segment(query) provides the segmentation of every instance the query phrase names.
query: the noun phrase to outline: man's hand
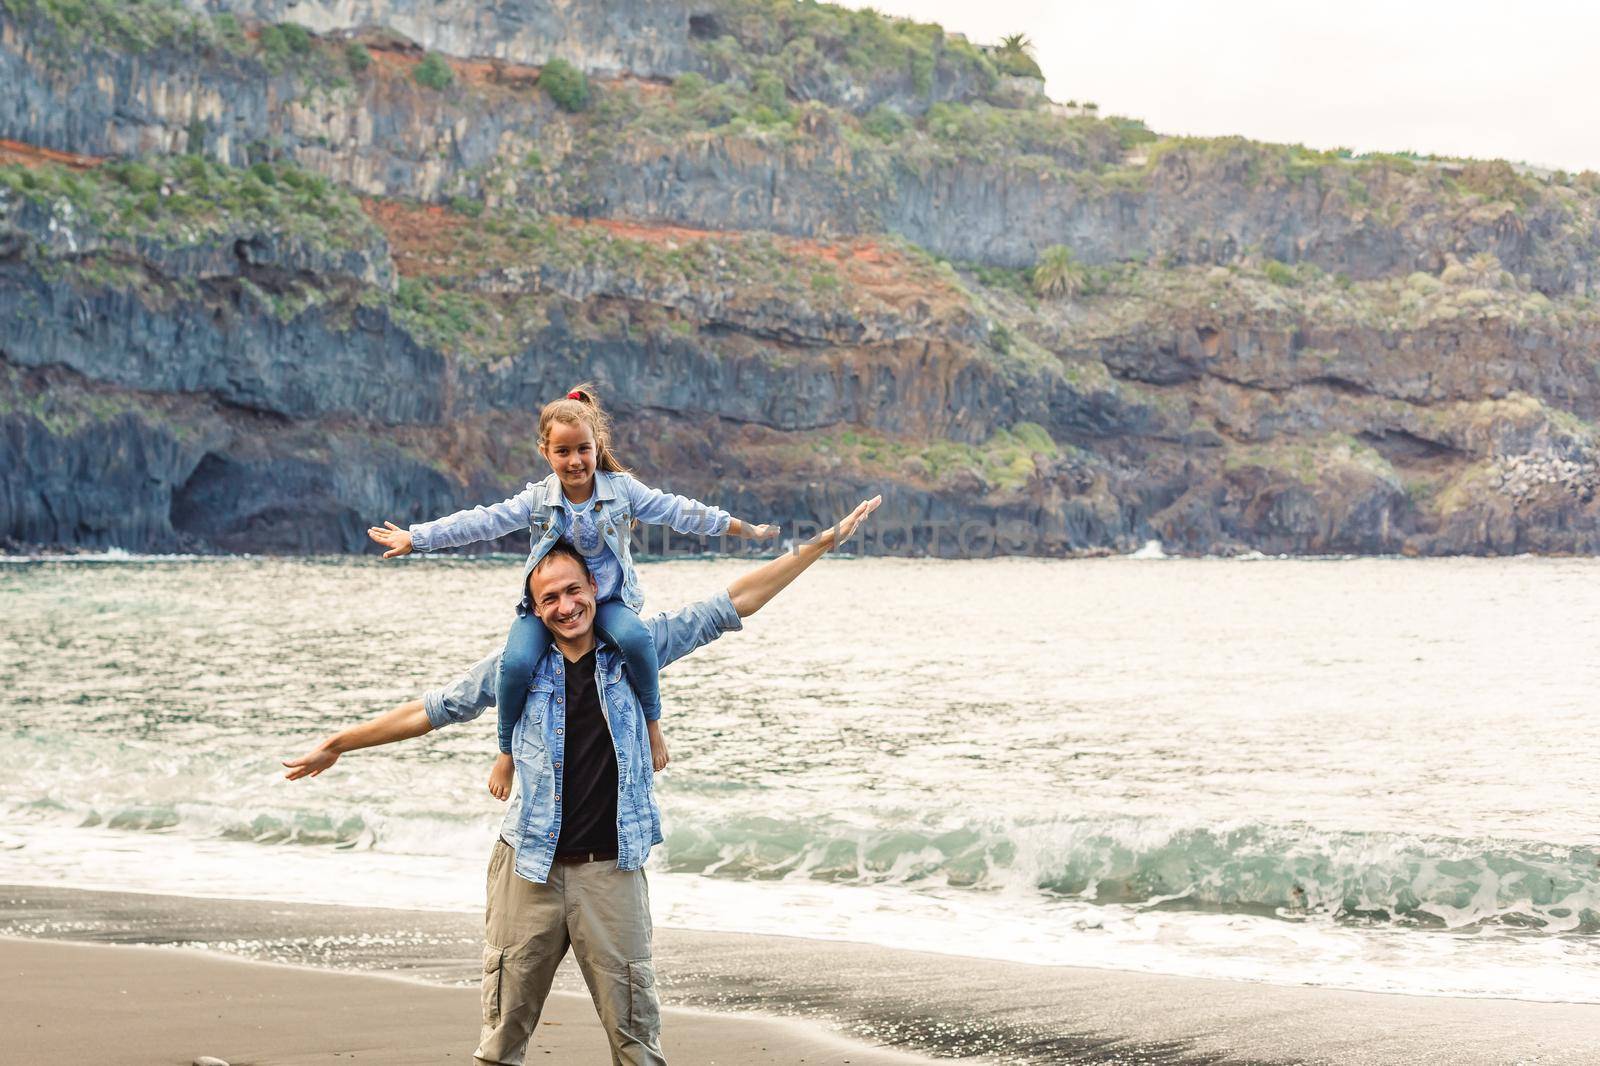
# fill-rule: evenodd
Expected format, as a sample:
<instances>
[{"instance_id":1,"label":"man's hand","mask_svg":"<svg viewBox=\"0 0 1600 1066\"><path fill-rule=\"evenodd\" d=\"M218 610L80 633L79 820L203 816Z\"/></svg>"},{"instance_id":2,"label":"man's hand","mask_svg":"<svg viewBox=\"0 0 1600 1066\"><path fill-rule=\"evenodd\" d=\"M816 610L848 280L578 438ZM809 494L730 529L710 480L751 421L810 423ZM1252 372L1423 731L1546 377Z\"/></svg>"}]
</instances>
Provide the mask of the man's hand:
<instances>
[{"instance_id":1,"label":"man's hand","mask_svg":"<svg viewBox=\"0 0 1600 1066\"><path fill-rule=\"evenodd\" d=\"M334 764L340 756L340 752L333 748L333 738L329 737L305 755L297 759L285 761L281 764L289 769L285 776L289 780L298 780L307 776L314 777L319 775Z\"/></svg>"},{"instance_id":2,"label":"man's hand","mask_svg":"<svg viewBox=\"0 0 1600 1066\"><path fill-rule=\"evenodd\" d=\"M368 534L371 539L388 549L383 553L383 558L392 558L412 553L412 538L408 530L402 529L391 522L386 521L383 528L369 527Z\"/></svg>"},{"instance_id":3,"label":"man's hand","mask_svg":"<svg viewBox=\"0 0 1600 1066\"><path fill-rule=\"evenodd\" d=\"M861 503L850 513L828 530L824 531L818 538L825 550L829 550L849 541L856 529L866 517L878 508L882 501L881 494Z\"/></svg>"},{"instance_id":4,"label":"man's hand","mask_svg":"<svg viewBox=\"0 0 1600 1066\"><path fill-rule=\"evenodd\" d=\"M304 756L281 763L289 769L285 776L290 780L317 776L334 764L343 753L421 736L432 730L422 700L413 700L399 705L368 721L345 729L326 738Z\"/></svg>"}]
</instances>

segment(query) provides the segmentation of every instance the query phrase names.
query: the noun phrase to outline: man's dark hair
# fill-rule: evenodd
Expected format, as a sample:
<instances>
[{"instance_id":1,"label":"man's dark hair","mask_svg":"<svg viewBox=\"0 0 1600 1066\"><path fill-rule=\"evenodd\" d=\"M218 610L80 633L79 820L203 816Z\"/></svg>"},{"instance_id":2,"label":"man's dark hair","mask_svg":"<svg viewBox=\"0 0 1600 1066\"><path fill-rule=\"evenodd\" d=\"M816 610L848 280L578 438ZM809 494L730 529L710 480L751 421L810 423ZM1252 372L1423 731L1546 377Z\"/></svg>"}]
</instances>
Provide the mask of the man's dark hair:
<instances>
[{"instance_id":1,"label":"man's dark hair","mask_svg":"<svg viewBox=\"0 0 1600 1066\"><path fill-rule=\"evenodd\" d=\"M592 577L591 572L583 556L572 546L562 541L557 541L546 552L533 567L530 576L544 567L548 562L557 557L564 557L576 562L585 577Z\"/></svg>"}]
</instances>

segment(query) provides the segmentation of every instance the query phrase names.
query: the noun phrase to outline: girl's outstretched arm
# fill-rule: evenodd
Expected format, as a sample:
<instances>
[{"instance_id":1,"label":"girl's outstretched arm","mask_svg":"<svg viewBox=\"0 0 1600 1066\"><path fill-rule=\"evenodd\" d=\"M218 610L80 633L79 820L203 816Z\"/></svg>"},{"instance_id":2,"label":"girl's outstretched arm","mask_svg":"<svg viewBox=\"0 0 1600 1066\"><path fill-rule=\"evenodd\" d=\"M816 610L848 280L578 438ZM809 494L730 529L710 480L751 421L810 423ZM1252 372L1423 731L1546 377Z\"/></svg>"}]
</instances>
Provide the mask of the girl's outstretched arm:
<instances>
[{"instance_id":1,"label":"girl's outstretched arm","mask_svg":"<svg viewBox=\"0 0 1600 1066\"><path fill-rule=\"evenodd\" d=\"M754 524L735 518L730 520L727 531L728 535L736 537L757 540L770 540L776 538L781 530L781 526L777 524Z\"/></svg>"},{"instance_id":2,"label":"girl's outstretched arm","mask_svg":"<svg viewBox=\"0 0 1600 1066\"><path fill-rule=\"evenodd\" d=\"M666 525L680 533L711 536L718 536L727 532L732 519L728 512L696 500L679 495L673 495L645 485L630 475L622 475L624 486L636 520L647 524Z\"/></svg>"},{"instance_id":3,"label":"girl's outstretched arm","mask_svg":"<svg viewBox=\"0 0 1600 1066\"><path fill-rule=\"evenodd\" d=\"M728 535L761 539L770 539L776 536L779 528L775 525L756 525L733 518L727 511L684 496L670 494L645 485L630 475L624 475L627 494L636 519L647 524L668 525L677 532L693 535L713 536Z\"/></svg>"},{"instance_id":4,"label":"girl's outstretched arm","mask_svg":"<svg viewBox=\"0 0 1600 1066\"><path fill-rule=\"evenodd\" d=\"M392 522L385 521L384 527L369 527L368 534L371 539L387 549L382 558L391 558L409 554L413 550L412 537L409 531L401 529Z\"/></svg>"},{"instance_id":5,"label":"girl's outstretched arm","mask_svg":"<svg viewBox=\"0 0 1600 1066\"><path fill-rule=\"evenodd\" d=\"M370 528L369 537L391 549L383 556L403 555L413 550L426 552L495 539L528 527L534 507L544 500L543 484L528 483L522 492L499 503L463 510L433 521L415 524L404 530L386 521L386 529Z\"/></svg>"}]
</instances>

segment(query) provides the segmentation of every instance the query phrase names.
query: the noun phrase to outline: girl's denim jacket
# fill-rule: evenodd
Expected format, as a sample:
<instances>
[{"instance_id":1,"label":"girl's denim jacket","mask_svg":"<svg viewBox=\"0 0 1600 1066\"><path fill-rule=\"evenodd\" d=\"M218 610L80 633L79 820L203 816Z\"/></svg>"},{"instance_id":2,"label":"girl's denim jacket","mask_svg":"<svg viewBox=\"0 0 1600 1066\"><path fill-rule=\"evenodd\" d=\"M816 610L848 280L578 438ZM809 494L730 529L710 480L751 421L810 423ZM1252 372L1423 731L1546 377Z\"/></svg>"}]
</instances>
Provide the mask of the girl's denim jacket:
<instances>
[{"instance_id":1,"label":"girl's denim jacket","mask_svg":"<svg viewBox=\"0 0 1600 1066\"><path fill-rule=\"evenodd\" d=\"M644 485L628 473L595 472L595 518L605 543L622 565L621 600L637 614L643 606L643 594L631 556L630 536L633 523L664 524L683 534L717 536L726 533L732 517L724 510L681 496L672 495ZM528 483L522 492L500 503L463 510L437 520L409 526L413 549L426 552L496 539L523 528L529 529L531 544L523 575L523 595L518 612L528 611L526 587L528 574L567 529L567 514L559 478L553 473L540 483Z\"/></svg>"}]
</instances>

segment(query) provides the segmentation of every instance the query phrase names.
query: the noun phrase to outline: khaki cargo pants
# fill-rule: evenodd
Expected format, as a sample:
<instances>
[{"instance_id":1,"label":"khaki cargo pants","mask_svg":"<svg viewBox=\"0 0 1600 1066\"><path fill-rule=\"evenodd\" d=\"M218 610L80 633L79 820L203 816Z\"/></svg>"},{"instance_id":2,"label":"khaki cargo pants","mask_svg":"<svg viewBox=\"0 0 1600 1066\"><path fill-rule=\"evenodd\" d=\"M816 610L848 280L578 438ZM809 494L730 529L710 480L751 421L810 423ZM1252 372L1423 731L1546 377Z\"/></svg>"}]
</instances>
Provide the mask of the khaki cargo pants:
<instances>
[{"instance_id":1,"label":"khaki cargo pants","mask_svg":"<svg viewBox=\"0 0 1600 1066\"><path fill-rule=\"evenodd\" d=\"M559 964L571 946L610 1042L613 1066L666 1066L659 1044L660 1017L652 961L652 933L646 881L643 870L619 871L614 861L552 865L546 884L532 883L515 875L513 850L502 840L497 842L489 864L480 1043L473 1059L480 1066L520 1066Z\"/></svg>"}]
</instances>

